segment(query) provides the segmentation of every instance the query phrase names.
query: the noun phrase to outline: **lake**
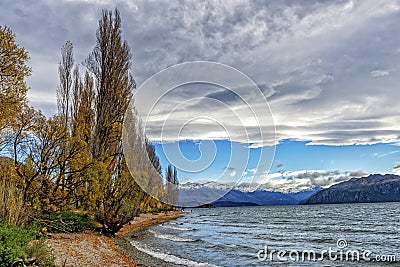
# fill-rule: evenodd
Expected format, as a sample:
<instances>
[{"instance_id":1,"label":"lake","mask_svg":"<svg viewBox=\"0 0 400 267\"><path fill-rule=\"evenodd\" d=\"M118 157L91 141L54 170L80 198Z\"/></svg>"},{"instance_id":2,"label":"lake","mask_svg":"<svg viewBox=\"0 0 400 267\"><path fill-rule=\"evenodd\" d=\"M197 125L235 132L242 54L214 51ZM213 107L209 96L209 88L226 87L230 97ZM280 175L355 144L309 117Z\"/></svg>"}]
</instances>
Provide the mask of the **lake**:
<instances>
[{"instance_id":1,"label":"lake","mask_svg":"<svg viewBox=\"0 0 400 267\"><path fill-rule=\"evenodd\" d=\"M129 240L134 247L140 251L162 260L172 266L264 266L387 266L400 266L400 215L400 203L375 203L369 204L316 205L308 206L270 206L194 209L190 210L178 219L148 228L140 232L140 239L134 238Z\"/></svg>"}]
</instances>

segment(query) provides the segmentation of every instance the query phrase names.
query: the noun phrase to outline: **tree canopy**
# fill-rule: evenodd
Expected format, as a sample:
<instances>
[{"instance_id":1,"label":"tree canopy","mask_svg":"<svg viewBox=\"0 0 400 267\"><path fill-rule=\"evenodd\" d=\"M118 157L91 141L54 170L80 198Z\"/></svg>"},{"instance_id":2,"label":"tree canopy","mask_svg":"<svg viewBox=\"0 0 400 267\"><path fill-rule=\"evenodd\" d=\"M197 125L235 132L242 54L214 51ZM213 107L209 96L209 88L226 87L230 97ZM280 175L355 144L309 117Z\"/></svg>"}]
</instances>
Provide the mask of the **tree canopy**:
<instances>
[{"instance_id":1,"label":"tree canopy","mask_svg":"<svg viewBox=\"0 0 400 267\"><path fill-rule=\"evenodd\" d=\"M31 69L26 65L29 58L28 54L23 47L20 47L15 41L15 35L10 28L0 26L0 101L1 105L0 114L0 129L4 129L21 109L26 101L26 97L27 87L24 79L31 74Z\"/></svg>"},{"instance_id":2,"label":"tree canopy","mask_svg":"<svg viewBox=\"0 0 400 267\"><path fill-rule=\"evenodd\" d=\"M55 213L73 210L90 213L102 226L103 232L113 234L140 213L148 210L169 209L174 207L161 203L152 197L171 194L177 188L170 185L177 185L177 171L170 166L167 175L167 185L163 184L161 165L154 148L141 131L136 129L140 123L134 110L130 109L129 104L132 99L132 92L136 85L131 73L132 63L132 56L129 45L123 40L120 14L118 10L112 11L104 10L98 26L96 44L84 63L85 70L81 72L74 59L74 47L71 41L67 41L61 49L61 58L58 65L59 84L56 90L57 95L58 113L51 117L46 117L39 111L29 106L26 97L27 87L24 79L32 72L27 65L28 53L15 42L15 36L9 28L0 26L0 157L0 185L4 185L0 190L0 218L10 218L10 223L23 223L34 218L45 218ZM132 151L123 151L124 118L132 121L127 140ZM140 188L142 184L152 185L151 196ZM12 204L13 208L7 209Z\"/></svg>"}]
</instances>

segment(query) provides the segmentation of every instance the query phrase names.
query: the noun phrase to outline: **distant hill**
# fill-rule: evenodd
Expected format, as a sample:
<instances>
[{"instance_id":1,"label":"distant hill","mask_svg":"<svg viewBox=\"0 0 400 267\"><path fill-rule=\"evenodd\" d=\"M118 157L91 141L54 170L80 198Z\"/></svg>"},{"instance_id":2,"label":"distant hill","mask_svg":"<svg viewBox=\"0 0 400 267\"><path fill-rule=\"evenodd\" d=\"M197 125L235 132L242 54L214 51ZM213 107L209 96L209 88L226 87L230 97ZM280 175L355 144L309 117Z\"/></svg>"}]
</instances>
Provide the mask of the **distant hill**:
<instances>
[{"instance_id":1,"label":"distant hill","mask_svg":"<svg viewBox=\"0 0 400 267\"><path fill-rule=\"evenodd\" d=\"M251 192L244 192L236 189L231 191L221 198L212 204L216 203L219 206L223 206L219 203L223 202L230 203L236 203L235 206L240 205L237 203L252 203L256 205L265 206L291 205L297 205L302 201L309 198L313 194L322 189L317 189L292 193L285 193L272 191L262 190L258 190Z\"/></svg>"},{"instance_id":2,"label":"distant hill","mask_svg":"<svg viewBox=\"0 0 400 267\"><path fill-rule=\"evenodd\" d=\"M326 189L320 191L314 194L300 204L328 204L351 203L362 203L385 202L400 202L400 176L389 174L383 175L375 174L362 178L353 178L349 180L332 186Z\"/></svg>"},{"instance_id":3,"label":"distant hill","mask_svg":"<svg viewBox=\"0 0 400 267\"><path fill-rule=\"evenodd\" d=\"M210 203L210 206L219 207L251 206L266 206L289 205L296 205L308 198L316 192L323 189L321 188L293 193L286 193L264 190L260 189L252 192L240 190L241 189L226 190L224 191L223 185L212 183L214 184L196 185L191 184L192 187L196 186L196 190L190 189L182 189L179 193L182 198L186 200L181 202L186 204L184 206L200 206L193 202L189 202L194 199L198 201L201 200L205 202L211 199L218 199ZM199 205L202 207L205 205Z\"/></svg>"}]
</instances>

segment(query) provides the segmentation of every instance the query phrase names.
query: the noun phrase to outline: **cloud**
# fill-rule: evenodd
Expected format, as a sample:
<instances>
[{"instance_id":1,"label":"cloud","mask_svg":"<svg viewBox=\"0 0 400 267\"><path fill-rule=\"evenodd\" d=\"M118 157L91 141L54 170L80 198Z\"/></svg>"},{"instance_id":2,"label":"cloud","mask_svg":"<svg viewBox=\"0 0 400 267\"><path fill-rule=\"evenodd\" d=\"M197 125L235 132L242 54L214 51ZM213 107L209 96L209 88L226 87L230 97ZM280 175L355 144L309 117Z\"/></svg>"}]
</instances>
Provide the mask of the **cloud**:
<instances>
[{"instance_id":1,"label":"cloud","mask_svg":"<svg viewBox=\"0 0 400 267\"><path fill-rule=\"evenodd\" d=\"M368 175L369 174L363 171L359 170L358 171L354 171L349 173L349 176L352 177L363 177Z\"/></svg>"},{"instance_id":2,"label":"cloud","mask_svg":"<svg viewBox=\"0 0 400 267\"><path fill-rule=\"evenodd\" d=\"M385 153L378 153L374 154L374 158L375 157L379 158L389 156L395 154L400 153L400 150L394 150L396 151L392 151Z\"/></svg>"},{"instance_id":3,"label":"cloud","mask_svg":"<svg viewBox=\"0 0 400 267\"><path fill-rule=\"evenodd\" d=\"M230 172L237 170L233 167L225 167L224 170L226 170Z\"/></svg>"},{"instance_id":4,"label":"cloud","mask_svg":"<svg viewBox=\"0 0 400 267\"><path fill-rule=\"evenodd\" d=\"M397 175L400 175L400 163L395 163L397 164L393 167L392 172Z\"/></svg>"},{"instance_id":5,"label":"cloud","mask_svg":"<svg viewBox=\"0 0 400 267\"><path fill-rule=\"evenodd\" d=\"M264 178L264 182L260 185L260 189L269 190L273 190L281 192L297 192L305 190L309 190L317 187L321 187L325 188L341 182L346 181L352 178L358 178L367 176L368 174L360 170L356 171L342 171L336 170L332 171L320 170L302 170L298 171L290 171L282 173L276 173L266 174Z\"/></svg>"},{"instance_id":6,"label":"cloud","mask_svg":"<svg viewBox=\"0 0 400 267\"><path fill-rule=\"evenodd\" d=\"M249 126L246 133L230 111L245 110L245 104L229 92L216 88L178 89L157 107L159 112L149 125L148 136L159 136L160 127L170 110L189 98L198 96L226 103L230 108L210 105L211 100L195 102L179 109L164 132L166 140L177 140L175 134L185 119L201 115L215 117L225 128L229 128L229 135L214 122L195 121L182 138L203 139L230 139L246 143L252 148L275 144L284 139L311 141L309 144L340 145L386 143L399 142L400 114L397 101L400 97L398 88L400 73L399 43L400 39L399 17L400 5L397 0L331 1L264 2L260 1L199 1L191 2L169 1L97 1L93 0L69 1L48 1L22 2L6 0L0 2L0 15L3 23L11 27L17 36L17 41L30 52L33 75L27 80L31 89L28 95L33 105L44 110L45 114L52 115L56 111L57 64L60 59L60 48L67 39L74 43L76 63L82 63L95 44L95 33L102 8L119 7L122 15L123 35L131 46L133 54L133 74L139 85L153 74L175 64L195 60L210 60L230 65L242 71L254 80L268 99L276 127L276 136L260 137L257 133L258 129L243 111L243 122ZM259 105L253 109L262 112L267 107ZM249 91L245 98L255 99Z\"/></svg>"},{"instance_id":7,"label":"cloud","mask_svg":"<svg viewBox=\"0 0 400 267\"><path fill-rule=\"evenodd\" d=\"M374 70L370 72L370 76L373 78L384 77L389 75L389 71L385 70Z\"/></svg>"}]
</instances>

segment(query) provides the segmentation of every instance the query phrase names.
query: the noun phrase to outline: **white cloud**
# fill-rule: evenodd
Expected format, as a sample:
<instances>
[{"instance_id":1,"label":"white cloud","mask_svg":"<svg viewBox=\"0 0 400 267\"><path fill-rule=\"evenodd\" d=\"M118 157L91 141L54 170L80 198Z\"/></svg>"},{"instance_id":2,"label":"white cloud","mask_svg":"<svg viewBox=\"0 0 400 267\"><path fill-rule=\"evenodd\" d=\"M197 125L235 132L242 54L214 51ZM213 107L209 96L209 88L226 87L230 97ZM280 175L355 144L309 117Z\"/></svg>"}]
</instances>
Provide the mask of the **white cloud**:
<instances>
[{"instance_id":1,"label":"white cloud","mask_svg":"<svg viewBox=\"0 0 400 267\"><path fill-rule=\"evenodd\" d=\"M295 192L312 189L316 187L321 187L325 188L341 182L346 181L352 178L358 178L367 176L368 174L362 171L342 171L334 170L336 171L316 170L301 170L297 171L289 171L281 173L277 173L265 174L264 181L260 186L260 189L280 191L281 192L289 192L287 191Z\"/></svg>"},{"instance_id":2,"label":"white cloud","mask_svg":"<svg viewBox=\"0 0 400 267\"><path fill-rule=\"evenodd\" d=\"M370 72L370 76L373 78L384 77L389 75L389 71L385 70L374 70Z\"/></svg>"},{"instance_id":3,"label":"white cloud","mask_svg":"<svg viewBox=\"0 0 400 267\"><path fill-rule=\"evenodd\" d=\"M378 153L374 154L374 157L381 158L379 157L384 157L395 154L400 153L400 150L397 150L393 151L385 153Z\"/></svg>"}]
</instances>

